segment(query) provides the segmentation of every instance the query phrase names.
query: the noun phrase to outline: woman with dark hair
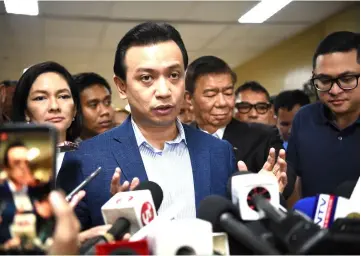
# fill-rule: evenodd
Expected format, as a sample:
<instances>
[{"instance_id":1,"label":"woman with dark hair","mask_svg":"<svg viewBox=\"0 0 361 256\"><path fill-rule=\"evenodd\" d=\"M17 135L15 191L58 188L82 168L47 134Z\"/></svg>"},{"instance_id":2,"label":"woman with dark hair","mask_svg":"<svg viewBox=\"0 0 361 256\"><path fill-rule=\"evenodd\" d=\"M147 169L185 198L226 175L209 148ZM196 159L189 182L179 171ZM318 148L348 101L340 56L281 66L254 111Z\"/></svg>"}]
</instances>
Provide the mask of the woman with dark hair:
<instances>
[{"instance_id":1,"label":"woman with dark hair","mask_svg":"<svg viewBox=\"0 0 361 256\"><path fill-rule=\"evenodd\" d=\"M30 67L21 77L18 82L16 88L13 98L13 122L20 122L49 123L56 127L58 131L58 144L63 143L67 141L72 142L79 136L81 128L81 108L78 90L70 73L64 67L57 63L53 62L43 62Z\"/></svg>"},{"instance_id":2,"label":"woman with dark hair","mask_svg":"<svg viewBox=\"0 0 361 256\"><path fill-rule=\"evenodd\" d=\"M71 147L76 148L75 139L79 137L81 129L81 110L80 99L78 89L70 73L64 67L57 63L53 62L43 62L30 67L21 77L18 82L13 99L13 122L31 122L41 124L47 123L55 126L58 131L58 148L65 144L67 148ZM102 225L80 233L78 238L81 242L98 235L104 234L110 227L109 225ZM72 198L70 204L74 207L85 195L83 189ZM57 153L57 174L60 169L64 155L64 153Z\"/></svg>"}]
</instances>

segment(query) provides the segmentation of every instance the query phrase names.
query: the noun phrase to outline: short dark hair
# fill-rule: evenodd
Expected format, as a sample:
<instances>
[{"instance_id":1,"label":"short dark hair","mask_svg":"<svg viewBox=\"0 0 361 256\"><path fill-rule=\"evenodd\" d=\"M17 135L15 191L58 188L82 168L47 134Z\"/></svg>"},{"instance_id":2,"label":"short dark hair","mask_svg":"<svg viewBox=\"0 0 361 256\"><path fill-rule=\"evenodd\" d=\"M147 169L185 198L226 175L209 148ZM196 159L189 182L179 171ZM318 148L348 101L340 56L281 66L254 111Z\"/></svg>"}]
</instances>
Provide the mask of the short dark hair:
<instances>
[{"instance_id":1,"label":"short dark hair","mask_svg":"<svg viewBox=\"0 0 361 256\"><path fill-rule=\"evenodd\" d=\"M232 83L235 84L237 79L237 75L236 75L225 61L217 57L213 56L202 56L191 63L188 67L186 72L185 85L187 91L192 95L194 94L196 80L200 77L204 75L213 74L230 74L232 79Z\"/></svg>"},{"instance_id":2,"label":"short dark hair","mask_svg":"<svg viewBox=\"0 0 361 256\"><path fill-rule=\"evenodd\" d=\"M106 80L106 79L99 75L99 74L92 72L83 72L85 73L81 73L73 75L74 80L76 83L78 87L78 89L80 93L87 88L88 88L96 84L102 85L103 86L108 90L111 95L112 93L111 88L109 84Z\"/></svg>"},{"instance_id":3,"label":"short dark hair","mask_svg":"<svg viewBox=\"0 0 361 256\"><path fill-rule=\"evenodd\" d=\"M270 95L268 91L259 83L255 81L247 81L239 87L237 89L235 93L236 97L237 96L242 92L249 90L260 93L264 93L266 95L267 101L271 102L270 101Z\"/></svg>"},{"instance_id":4,"label":"short dark hair","mask_svg":"<svg viewBox=\"0 0 361 256\"><path fill-rule=\"evenodd\" d=\"M310 104L310 100L308 96L303 91L299 90L288 90L282 92L278 95L276 96L274 104L275 114L277 115L280 108L284 108L288 111L292 110L294 106L298 105L303 106L309 104Z\"/></svg>"},{"instance_id":5,"label":"short dark hair","mask_svg":"<svg viewBox=\"0 0 361 256\"><path fill-rule=\"evenodd\" d=\"M12 80L3 80L5 81L1 81L0 84L0 85L9 86L16 86L17 82L18 81Z\"/></svg>"},{"instance_id":6,"label":"short dark hair","mask_svg":"<svg viewBox=\"0 0 361 256\"><path fill-rule=\"evenodd\" d=\"M114 74L120 78L125 81L126 79L126 71L125 58L127 50L132 47L137 46L145 46L158 43L170 41L174 41L178 46L182 52L184 65L184 69L186 69L188 62L188 55L183 41L180 34L174 27L169 24L165 23L146 22L140 24L128 31L118 44L115 56L114 64L113 68Z\"/></svg>"},{"instance_id":7,"label":"short dark hair","mask_svg":"<svg viewBox=\"0 0 361 256\"><path fill-rule=\"evenodd\" d=\"M325 39L324 38L318 46L315 53L313 57L313 70L316 66L316 61L318 56L332 53L337 52L348 52L353 50L357 50L357 63L360 63L360 34L348 31L340 31L329 34Z\"/></svg>"},{"instance_id":8,"label":"short dark hair","mask_svg":"<svg viewBox=\"0 0 361 256\"><path fill-rule=\"evenodd\" d=\"M8 154L10 150L10 149L18 147L26 147L24 143L22 141L16 140L17 141L13 141L9 143L8 144L4 151L3 161L3 165L6 167L9 167L9 159Z\"/></svg>"},{"instance_id":9,"label":"short dark hair","mask_svg":"<svg viewBox=\"0 0 361 256\"><path fill-rule=\"evenodd\" d=\"M66 140L70 141L74 141L78 137L79 137L82 125L81 108L78 88L77 87L70 73L61 65L55 62L48 61L31 66L20 78L17 84L13 98L13 122L26 122L25 111L27 108L27 101L29 94L31 88L33 84L37 77L44 73L53 72L60 74L66 81L70 89L77 111L75 118L71 125L67 130L66 136Z\"/></svg>"}]
</instances>

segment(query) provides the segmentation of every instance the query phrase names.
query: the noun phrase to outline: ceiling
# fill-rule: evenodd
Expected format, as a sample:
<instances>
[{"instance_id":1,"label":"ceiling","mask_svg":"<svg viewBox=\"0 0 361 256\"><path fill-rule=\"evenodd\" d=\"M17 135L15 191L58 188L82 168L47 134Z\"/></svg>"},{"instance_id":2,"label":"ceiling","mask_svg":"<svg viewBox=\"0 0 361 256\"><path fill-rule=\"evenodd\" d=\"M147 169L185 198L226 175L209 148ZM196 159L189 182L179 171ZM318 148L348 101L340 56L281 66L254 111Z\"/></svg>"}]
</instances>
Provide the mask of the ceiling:
<instances>
[{"instance_id":1,"label":"ceiling","mask_svg":"<svg viewBox=\"0 0 361 256\"><path fill-rule=\"evenodd\" d=\"M140 22L152 20L169 22L179 30L185 43L191 61L200 56L212 54L224 59L230 66L235 67L258 55L271 47L352 4L350 1L301 1L293 2L262 24L237 24L238 18L256 5L259 1L221 1L217 2L193 1L142 2L138 1L96 1L91 2L83 1L72 2L62 1L39 2L39 16L35 17L6 14L3 3L0 3L0 80L9 79L18 79L23 69L35 63L48 60L56 61L68 68L71 73L90 71L97 72L103 76L112 84L112 69L116 45L125 33L131 28ZM120 107L124 104L116 94L113 99L116 106Z\"/></svg>"}]
</instances>

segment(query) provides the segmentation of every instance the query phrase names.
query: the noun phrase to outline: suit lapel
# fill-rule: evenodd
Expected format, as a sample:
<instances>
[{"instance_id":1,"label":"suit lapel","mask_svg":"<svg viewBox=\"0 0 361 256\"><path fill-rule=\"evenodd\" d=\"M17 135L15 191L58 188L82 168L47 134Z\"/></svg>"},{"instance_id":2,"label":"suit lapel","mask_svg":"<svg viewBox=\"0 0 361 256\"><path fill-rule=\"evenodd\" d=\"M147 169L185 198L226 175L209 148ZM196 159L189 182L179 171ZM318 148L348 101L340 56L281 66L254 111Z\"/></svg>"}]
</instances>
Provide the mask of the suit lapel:
<instances>
[{"instance_id":1,"label":"suit lapel","mask_svg":"<svg viewBox=\"0 0 361 256\"><path fill-rule=\"evenodd\" d=\"M202 199L207 196L211 194L211 186L210 163L210 153L208 148L202 147L202 143L199 143L199 139L197 136L198 132L196 132L191 128L184 126L188 149L191 161L192 168L193 174L194 185L196 205L196 209L198 209L199 204Z\"/></svg>"},{"instance_id":2,"label":"suit lapel","mask_svg":"<svg viewBox=\"0 0 361 256\"><path fill-rule=\"evenodd\" d=\"M235 156L236 159L239 160L241 159L242 153L242 148L239 146L237 145L242 145L241 138L243 137L239 134L243 132L241 130L237 131L236 122L235 124L236 121L232 118L231 122L227 125L224 134L223 139L226 140L232 145ZM237 135L238 133L238 137Z\"/></svg>"},{"instance_id":3,"label":"suit lapel","mask_svg":"<svg viewBox=\"0 0 361 256\"><path fill-rule=\"evenodd\" d=\"M131 117L129 116L119 128L117 128L112 140L111 141L110 149L114 157L122 171L123 178L130 181L135 177L139 178L141 182L149 180L148 179L146 172L140 153L135 137L133 127L132 129Z\"/></svg>"}]
</instances>

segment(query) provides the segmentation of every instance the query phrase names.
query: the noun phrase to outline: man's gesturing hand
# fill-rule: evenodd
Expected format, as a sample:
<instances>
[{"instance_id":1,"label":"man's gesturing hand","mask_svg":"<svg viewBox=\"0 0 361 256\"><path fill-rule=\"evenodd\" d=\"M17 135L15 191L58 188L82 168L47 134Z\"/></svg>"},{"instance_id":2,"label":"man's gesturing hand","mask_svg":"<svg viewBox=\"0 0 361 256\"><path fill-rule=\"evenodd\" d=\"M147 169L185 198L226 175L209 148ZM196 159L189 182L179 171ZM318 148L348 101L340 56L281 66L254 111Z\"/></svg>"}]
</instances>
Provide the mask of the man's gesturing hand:
<instances>
[{"instance_id":1,"label":"man's gesturing hand","mask_svg":"<svg viewBox=\"0 0 361 256\"><path fill-rule=\"evenodd\" d=\"M271 148L269 152L268 158L263 167L259 172L259 174L273 175L277 178L279 186L279 190L282 194L287 184L287 162L285 161L286 157L286 155L285 150L281 149L279 152L279 155L276 162L276 156L275 149ZM247 171L248 169L244 162L242 161L238 161L237 166L239 171Z\"/></svg>"},{"instance_id":2,"label":"man's gesturing hand","mask_svg":"<svg viewBox=\"0 0 361 256\"><path fill-rule=\"evenodd\" d=\"M274 148L271 148L266 162L265 163L262 169L259 173L267 174L271 174L275 175L278 181L279 187L279 192L283 192L287 184L287 169L286 154L285 150L281 149L279 152L279 155L276 162L276 153Z\"/></svg>"},{"instance_id":3,"label":"man's gesturing hand","mask_svg":"<svg viewBox=\"0 0 361 256\"><path fill-rule=\"evenodd\" d=\"M122 185L120 184L121 174L121 169L118 167L116 168L111 181L111 185L110 189L111 195L114 195L119 192L123 192L128 190L134 190L134 188L138 186L140 182L138 178L133 178L133 179L130 185L128 181L125 181Z\"/></svg>"}]
</instances>

